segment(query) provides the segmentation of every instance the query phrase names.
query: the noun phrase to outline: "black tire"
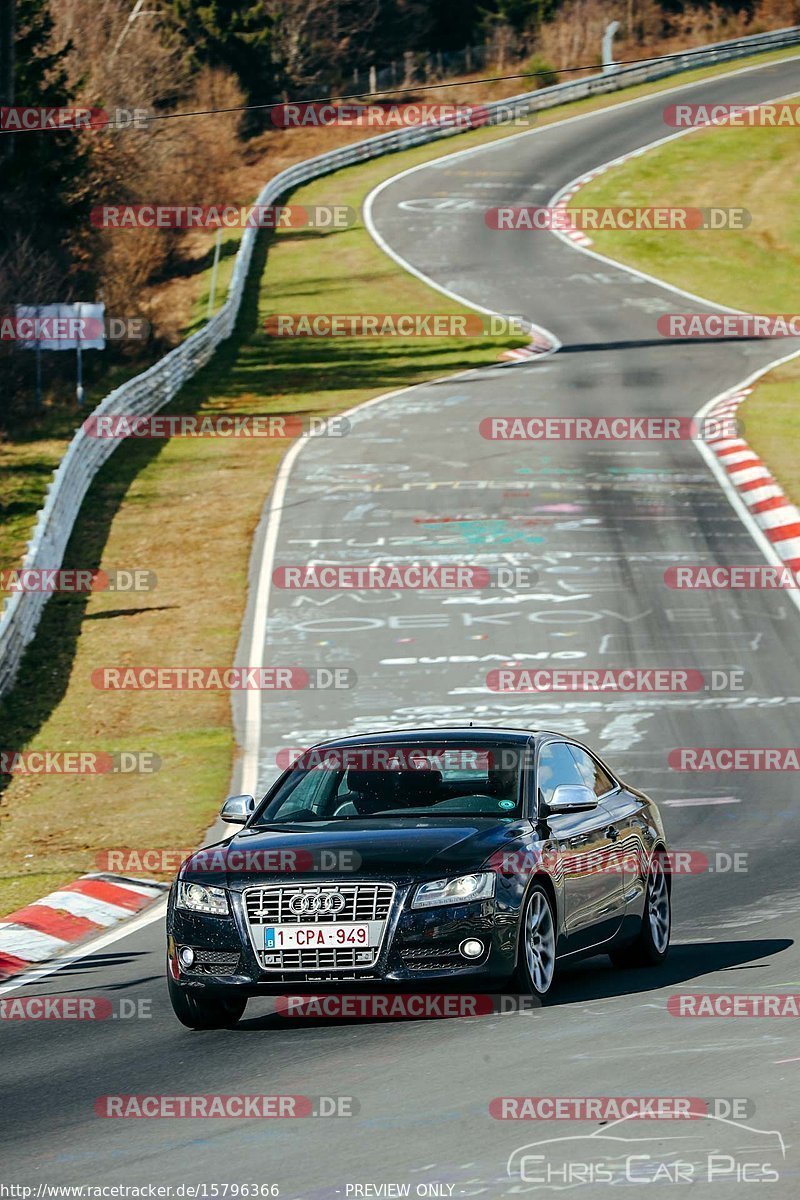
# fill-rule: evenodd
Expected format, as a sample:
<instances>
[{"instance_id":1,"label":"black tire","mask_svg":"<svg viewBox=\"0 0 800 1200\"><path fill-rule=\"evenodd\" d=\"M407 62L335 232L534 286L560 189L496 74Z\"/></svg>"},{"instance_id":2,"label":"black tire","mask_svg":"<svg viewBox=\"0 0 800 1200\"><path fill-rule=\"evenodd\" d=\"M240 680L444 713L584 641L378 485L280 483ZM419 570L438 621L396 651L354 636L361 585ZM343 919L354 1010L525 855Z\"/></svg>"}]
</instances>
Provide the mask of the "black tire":
<instances>
[{"instance_id":1,"label":"black tire","mask_svg":"<svg viewBox=\"0 0 800 1200\"><path fill-rule=\"evenodd\" d=\"M546 889L541 883L533 882L523 906L520 925L516 975L516 982L522 992L544 1002L552 989L556 969L557 931L555 914L552 902ZM535 944L530 941L534 928L538 930L538 939Z\"/></svg>"},{"instance_id":2,"label":"black tire","mask_svg":"<svg viewBox=\"0 0 800 1200\"><path fill-rule=\"evenodd\" d=\"M668 956L671 931L671 895L668 876L664 868L664 855L655 854L648 872L643 918L639 934L633 943L610 951L610 957L614 967L625 968L653 967L662 964ZM660 916L657 920L653 909L660 909Z\"/></svg>"},{"instance_id":3,"label":"black tire","mask_svg":"<svg viewBox=\"0 0 800 1200\"><path fill-rule=\"evenodd\" d=\"M219 997L198 989L198 995L179 985L172 977L168 968L167 979L170 1001L176 1017L186 1027L197 1030L230 1028L236 1025L243 1014L247 1003L246 997Z\"/></svg>"}]
</instances>

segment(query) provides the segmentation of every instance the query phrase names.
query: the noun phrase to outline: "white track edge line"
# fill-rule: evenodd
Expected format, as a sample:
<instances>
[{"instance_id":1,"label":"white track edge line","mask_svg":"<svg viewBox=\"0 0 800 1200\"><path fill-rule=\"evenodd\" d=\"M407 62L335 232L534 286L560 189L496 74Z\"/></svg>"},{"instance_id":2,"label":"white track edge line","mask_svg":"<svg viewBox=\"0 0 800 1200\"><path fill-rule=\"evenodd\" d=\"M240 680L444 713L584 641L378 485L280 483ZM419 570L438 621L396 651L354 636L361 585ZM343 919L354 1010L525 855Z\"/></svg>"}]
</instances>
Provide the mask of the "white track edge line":
<instances>
[{"instance_id":1,"label":"white track edge line","mask_svg":"<svg viewBox=\"0 0 800 1200\"><path fill-rule=\"evenodd\" d=\"M767 537L733 483L712 449L699 437L692 441L737 514L768 561L777 566L785 566L784 561L773 544ZM694 421L701 422L712 408L727 397L754 383L765 375L800 355L800 348L771 362L711 399L695 414ZM786 596L800 612L800 595L796 589L786 588Z\"/></svg>"},{"instance_id":2,"label":"white track edge line","mask_svg":"<svg viewBox=\"0 0 800 1200\"><path fill-rule=\"evenodd\" d=\"M627 152L592 169L590 180L585 173L573 179L557 191L549 201L547 207L555 207L567 192L575 193L599 176L611 169L681 137L711 129L726 129L725 122L689 127L658 139L634 151ZM550 230L564 244L605 264L616 267L667 290L701 304L722 311L745 316L743 310L715 302L663 280L640 269L605 255L573 240L560 230ZM746 106L752 108L788 100L800 94L796 91Z\"/></svg>"}]
</instances>

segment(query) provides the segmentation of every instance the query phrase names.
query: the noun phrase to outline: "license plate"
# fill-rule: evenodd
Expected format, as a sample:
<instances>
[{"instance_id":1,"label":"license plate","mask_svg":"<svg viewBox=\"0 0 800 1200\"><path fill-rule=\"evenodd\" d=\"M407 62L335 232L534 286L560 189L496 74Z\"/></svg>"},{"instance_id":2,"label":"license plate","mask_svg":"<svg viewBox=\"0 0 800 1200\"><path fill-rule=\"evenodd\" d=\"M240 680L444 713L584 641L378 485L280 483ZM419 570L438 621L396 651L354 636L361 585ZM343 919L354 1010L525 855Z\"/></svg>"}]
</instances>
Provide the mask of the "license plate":
<instances>
[{"instance_id":1,"label":"license plate","mask_svg":"<svg viewBox=\"0 0 800 1200\"><path fill-rule=\"evenodd\" d=\"M255 933L259 948L268 951L279 951L285 949L326 948L374 948L379 946L383 922L377 921L356 923L288 924L256 928Z\"/></svg>"}]
</instances>

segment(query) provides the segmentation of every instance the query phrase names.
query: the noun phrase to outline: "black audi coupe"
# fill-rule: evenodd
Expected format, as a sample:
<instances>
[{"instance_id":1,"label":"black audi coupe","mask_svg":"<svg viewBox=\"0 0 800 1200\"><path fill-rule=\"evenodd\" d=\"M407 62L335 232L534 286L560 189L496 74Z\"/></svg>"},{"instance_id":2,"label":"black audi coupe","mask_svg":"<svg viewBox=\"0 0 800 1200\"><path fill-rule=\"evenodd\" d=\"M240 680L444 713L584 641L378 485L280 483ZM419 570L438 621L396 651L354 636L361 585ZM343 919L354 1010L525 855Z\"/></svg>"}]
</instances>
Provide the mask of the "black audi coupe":
<instances>
[{"instance_id":1,"label":"black audi coupe","mask_svg":"<svg viewBox=\"0 0 800 1200\"><path fill-rule=\"evenodd\" d=\"M327 741L300 753L258 804L251 796L234 796L223 805L222 818L241 827L228 839L193 854L182 866L170 892L167 921L169 994L178 1020L192 1028L228 1027L241 1017L249 996L313 992L496 989L504 986L541 1000L551 991L557 964L604 952L621 966L659 965L668 953L671 924L671 875L663 823L653 801L620 779L595 753L572 738L552 732L468 726L382 732Z\"/></svg>"}]
</instances>

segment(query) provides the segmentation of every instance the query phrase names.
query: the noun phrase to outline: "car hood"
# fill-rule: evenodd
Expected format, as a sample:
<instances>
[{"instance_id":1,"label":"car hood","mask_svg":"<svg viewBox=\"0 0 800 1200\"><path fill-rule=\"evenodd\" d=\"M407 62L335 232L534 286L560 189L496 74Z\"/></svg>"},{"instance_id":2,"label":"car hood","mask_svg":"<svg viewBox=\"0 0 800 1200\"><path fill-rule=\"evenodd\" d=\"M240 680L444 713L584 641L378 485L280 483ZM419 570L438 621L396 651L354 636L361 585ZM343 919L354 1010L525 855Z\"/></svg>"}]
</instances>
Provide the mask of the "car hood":
<instances>
[{"instance_id":1,"label":"car hood","mask_svg":"<svg viewBox=\"0 0 800 1200\"><path fill-rule=\"evenodd\" d=\"M467 873L480 868L493 853L513 843L531 829L528 821L461 817L444 818L423 817L417 818L367 818L303 823L302 827L278 826L268 829L243 829L225 841L196 853L184 865L184 873L201 882L224 884L251 883L265 876L275 879L302 876L390 875L394 876L423 875L429 878L450 873Z\"/></svg>"}]
</instances>

